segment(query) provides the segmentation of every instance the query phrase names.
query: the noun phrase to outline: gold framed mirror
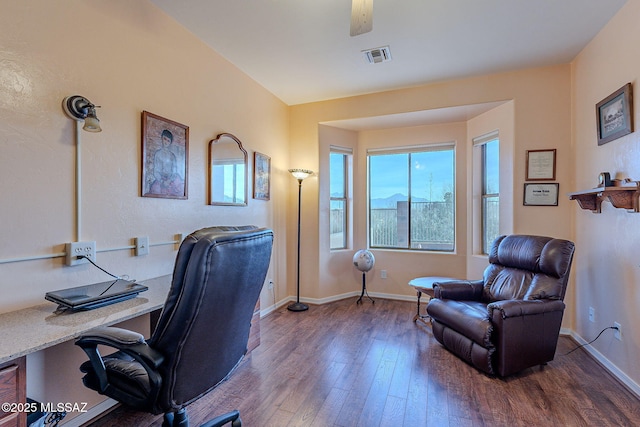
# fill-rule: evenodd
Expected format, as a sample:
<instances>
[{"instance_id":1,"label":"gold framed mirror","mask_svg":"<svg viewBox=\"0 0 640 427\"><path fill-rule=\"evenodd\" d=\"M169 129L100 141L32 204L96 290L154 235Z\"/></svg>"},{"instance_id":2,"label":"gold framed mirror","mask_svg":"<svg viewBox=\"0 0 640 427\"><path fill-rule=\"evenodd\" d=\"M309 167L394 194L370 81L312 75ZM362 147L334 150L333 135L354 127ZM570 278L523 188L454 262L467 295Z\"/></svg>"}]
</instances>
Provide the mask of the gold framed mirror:
<instances>
[{"instance_id":1,"label":"gold framed mirror","mask_svg":"<svg viewBox=\"0 0 640 427\"><path fill-rule=\"evenodd\" d=\"M209 205L242 206L247 206L247 181L248 159L247 152L243 147L241 141L233 135L229 133L220 133L216 138L210 141L209 148Z\"/></svg>"}]
</instances>

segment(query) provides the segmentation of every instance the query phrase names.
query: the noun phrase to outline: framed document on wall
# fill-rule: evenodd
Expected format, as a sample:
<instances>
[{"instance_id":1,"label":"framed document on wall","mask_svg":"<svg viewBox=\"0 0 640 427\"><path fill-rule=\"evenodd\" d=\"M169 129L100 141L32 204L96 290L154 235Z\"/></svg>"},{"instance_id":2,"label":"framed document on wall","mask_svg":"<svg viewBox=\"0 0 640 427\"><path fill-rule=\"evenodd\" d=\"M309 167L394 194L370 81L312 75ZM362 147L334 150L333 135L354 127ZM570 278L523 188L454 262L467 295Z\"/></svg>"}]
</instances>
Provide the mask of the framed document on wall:
<instances>
[{"instance_id":1,"label":"framed document on wall","mask_svg":"<svg viewBox=\"0 0 640 427\"><path fill-rule=\"evenodd\" d=\"M526 171L526 181L551 180L555 180L556 164L556 149L548 149L544 150L527 150Z\"/></svg>"},{"instance_id":2,"label":"framed document on wall","mask_svg":"<svg viewBox=\"0 0 640 427\"><path fill-rule=\"evenodd\" d=\"M531 183L524 183L524 193L523 206L558 206L558 201L559 183L541 183L537 184Z\"/></svg>"}]
</instances>

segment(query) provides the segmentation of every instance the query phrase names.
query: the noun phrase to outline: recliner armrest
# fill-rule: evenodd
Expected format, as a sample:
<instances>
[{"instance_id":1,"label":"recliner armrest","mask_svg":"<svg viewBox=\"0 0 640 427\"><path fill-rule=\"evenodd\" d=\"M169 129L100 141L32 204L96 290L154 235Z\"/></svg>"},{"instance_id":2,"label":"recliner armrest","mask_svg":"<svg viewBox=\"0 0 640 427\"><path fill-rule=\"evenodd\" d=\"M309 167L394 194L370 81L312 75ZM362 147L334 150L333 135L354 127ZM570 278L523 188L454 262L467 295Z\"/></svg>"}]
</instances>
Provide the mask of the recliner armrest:
<instances>
[{"instance_id":1,"label":"recliner armrest","mask_svg":"<svg viewBox=\"0 0 640 427\"><path fill-rule=\"evenodd\" d=\"M493 317L493 310L500 310L502 319L553 312L563 311L566 305L560 300L544 300L505 300L493 302L487 305L490 316Z\"/></svg>"},{"instance_id":2,"label":"recliner armrest","mask_svg":"<svg viewBox=\"0 0 640 427\"><path fill-rule=\"evenodd\" d=\"M481 300L483 287L483 281L481 280L474 281L464 280L452 280L454 281L440 282L433 283L434 294L435 298L457 300L477 301Z\"/></svg>"}]
</instances>

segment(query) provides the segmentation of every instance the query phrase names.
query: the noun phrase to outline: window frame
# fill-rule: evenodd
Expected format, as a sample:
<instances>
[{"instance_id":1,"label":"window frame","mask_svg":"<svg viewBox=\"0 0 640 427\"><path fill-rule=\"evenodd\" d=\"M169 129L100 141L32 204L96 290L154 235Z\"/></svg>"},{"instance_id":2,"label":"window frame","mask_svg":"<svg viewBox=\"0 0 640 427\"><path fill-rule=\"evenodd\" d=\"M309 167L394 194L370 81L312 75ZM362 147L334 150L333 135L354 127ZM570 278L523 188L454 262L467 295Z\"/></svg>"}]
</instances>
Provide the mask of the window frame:
<instances>
[{"instance_id":1,"label":"window frame","mask_svg":"<svg viewBox=\"0 0 640 427\"><path fill-rule=\"evenodd\" d=\"M367 212L368 216L367 233L368 244L369 248L384 250L401 251L431 252L440 253L455 253L457 248L456 243L456 212L457 208L456 203L456 144L454 140L448 142L410 146L367 149ZM452 205L451 220L451 226L452 240L450 249L439 249L432 247L423 248L414 246L412 227L412 173L412 164L411 155L427 152L435 152L437 151L451 151L452 157L452 190L451 201ZM408 154L407 159L407 232L407 242L406 246L374 245L372 237L371 179L371 157L389 155L395 154Z\"/></svg>"},{"instance_id":2,"label":"window frame","mask_svg":"<svg viewBox=\"0 0 640 427\"><path fill-rule=\"evenodd\" d=\"M499 168L500 162L500 140L498 131L494 131L484 135L473 139L473 146L480 148L481 152L480 172L481 182L480 196L481 200L480 209L480 250L482 255L488 255L490 250L493 239L489 242L487 234L488 230L487 224L488 216L486 206L487 200L491 198L497 198L498 205L498 213L500 208ZM487 193L487 144L497 141L498 151L498 156L497 160L498 168L498 193ZM498 229L500 229L500 218L498 214Z\"/></svg>"},{"instance_id":3,"label":"window frame","mask_svg":"<svg viewBox=\"0 0 640 427\"><path fill-rule=\"evenodd\" d=\"M352 177L351 171L352 163L353 150L349 148L335 146L331 145L329 152L329 214L329 247L330 251L349 249L350 217L351 213L350 202L351 177ZM335 154L342 156L342 170L343 180L342 197L333 197L331 190L331 156ZM344 207L342 222L343 236L341 246L337 247L332 246L333 242L332 235L333 226L332 219L332 206L333 202L341 202Z\"/></svg>"}]
</instances>

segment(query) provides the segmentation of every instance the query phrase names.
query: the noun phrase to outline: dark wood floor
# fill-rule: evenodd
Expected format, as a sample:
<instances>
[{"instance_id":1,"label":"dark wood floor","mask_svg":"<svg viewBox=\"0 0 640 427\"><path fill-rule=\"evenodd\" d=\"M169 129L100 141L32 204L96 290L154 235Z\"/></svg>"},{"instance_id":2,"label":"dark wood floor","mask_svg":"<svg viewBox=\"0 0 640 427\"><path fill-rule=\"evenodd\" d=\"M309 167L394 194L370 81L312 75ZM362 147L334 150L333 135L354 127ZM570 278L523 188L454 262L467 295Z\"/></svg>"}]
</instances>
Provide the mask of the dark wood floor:
<instances>
[{"instance_id":1,"label":"dark wood floor","mask_svg":"<svg viewBox=\"0 0 640 427\"><path fill-rule=\"evenodd\" d=\"M232 409L240 409L244 427L318 426L395 426L640 426L640 401L602 368L582 349L564 355L577 345L568 337L560 338L555 360L544 367L531 368L507 379L491 378L470 367L445 350L432 336L429 326L412 323L415 303L377 299L373 305L369 301L357 306L354 298L319 306L311 306L309 311L296 313L282 309L261 319L261 344L224 384L188 407L192 426L197 426L208 418ZM161 426L161 416L142 415L121 407L90 425L94 427L111 426Z\"/></svg>"}]
</instances>

